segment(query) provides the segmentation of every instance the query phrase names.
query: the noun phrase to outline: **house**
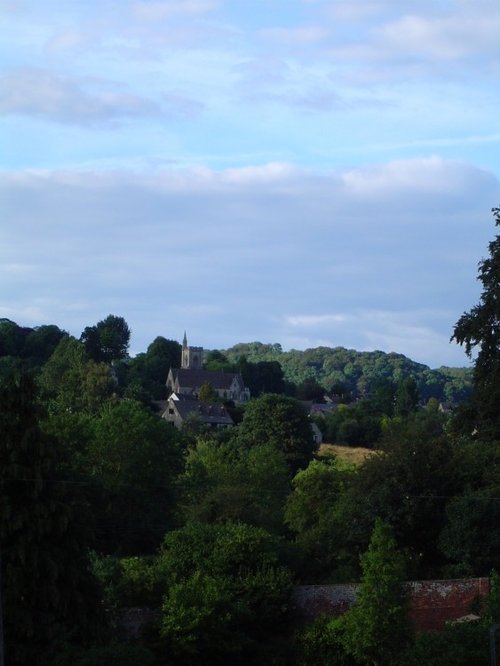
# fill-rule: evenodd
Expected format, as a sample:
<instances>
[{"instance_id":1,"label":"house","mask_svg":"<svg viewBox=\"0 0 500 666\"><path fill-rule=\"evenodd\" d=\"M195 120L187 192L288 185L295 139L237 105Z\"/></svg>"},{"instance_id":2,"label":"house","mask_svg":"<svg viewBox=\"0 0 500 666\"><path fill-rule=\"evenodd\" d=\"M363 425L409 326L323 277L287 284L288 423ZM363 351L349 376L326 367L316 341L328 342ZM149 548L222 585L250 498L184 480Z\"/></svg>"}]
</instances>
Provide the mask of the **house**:
<instances>
[{"instance_id":1,"label":"house","mask_svg":"<svg viewBox=\"0 0 500 666\"><path fill-rule=\"evenodd\" d=\"M201 347L188 346L186 334L184 332L181 361L181 368L169 370L166 382L169 393L174 393L178 395L188 395L198 398L202 385L210 385L220 399L238 402L246 402L250 397L249 389L245 387L241 374L218 371L210 371L202 369L203 351Z\"/></svg>"},{"instance_id":2,"label":"house","mask_svg":"<svg viewBox=\"0 0 500 666\"><path fill-rule=\"evenodd\" d=\"M235 425L225 406L221 403L206 403L200 401L193 396L173 393L165 404L161 413L161 417L173 424L176 428L180 429L188 423L197 423L214 428L225 428Z\"/></svg>"}]
</instances>

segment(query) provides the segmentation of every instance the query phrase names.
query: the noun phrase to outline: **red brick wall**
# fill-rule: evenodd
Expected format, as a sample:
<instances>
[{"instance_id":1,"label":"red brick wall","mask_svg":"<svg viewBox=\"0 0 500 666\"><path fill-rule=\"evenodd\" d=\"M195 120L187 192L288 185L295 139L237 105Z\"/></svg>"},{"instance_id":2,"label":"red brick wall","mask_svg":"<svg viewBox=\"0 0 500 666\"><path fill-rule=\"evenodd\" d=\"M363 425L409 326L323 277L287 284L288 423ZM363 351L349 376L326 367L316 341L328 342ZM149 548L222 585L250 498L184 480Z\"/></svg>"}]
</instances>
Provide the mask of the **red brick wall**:
<instances>
[{"instance_id":1,"label":"red brick wall","mask_svg":"<svg viewBox=\"0 0 500 666\"><path fill-rule=\"evenodd\" d=\"M416 631L438 630L442 628L446 622L460 618L470 613L471 609L478 598L484 598L489 593L490 585L488 578L423 581L410 582L406 585L409 598L409 614Z\"/></svg>"},{"instance_id":2,"label":"red brick wall","mask_svg":"<svg viewBox=\"0 0 500 666\"><path fill-rule=\"evenodd\" d=\"M469 614L474 603L478 597L483 598L489 593L490 585L488 578L422 581L405 583L409 599L409 615L416 631L439 630L449 621L454 620ZM326 613L334 617L341 615L355 603L357 584L344 584L342 585L325 585L299 586L294 590L293 600L298 613L306 618L312 618L322 613Z\"/></svg>"}]
</instances>

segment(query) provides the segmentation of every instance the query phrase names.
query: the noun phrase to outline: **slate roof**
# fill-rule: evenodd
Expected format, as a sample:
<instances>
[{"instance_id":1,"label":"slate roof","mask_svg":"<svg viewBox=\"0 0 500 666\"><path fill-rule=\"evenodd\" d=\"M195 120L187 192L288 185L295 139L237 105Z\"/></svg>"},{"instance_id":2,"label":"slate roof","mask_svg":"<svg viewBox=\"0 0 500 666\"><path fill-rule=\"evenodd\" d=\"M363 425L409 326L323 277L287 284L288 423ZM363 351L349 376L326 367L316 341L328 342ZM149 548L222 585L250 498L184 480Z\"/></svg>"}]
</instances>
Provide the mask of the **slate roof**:
<instances>
[{"instance_id":1,"label":"slate roof","mask_svg":"<svg viewBox=\"0 0 500 666\"><path fill-rule=\"evenodd\" d=\"M204 383L209 383L214 389L229 390L236 377L241 387L243 384L240 373L229 373L218 371L212 371L193 369L172 369L173 378L174 382L177 381L180 387L187 387L200 388Z\"/></svg>"},{"instance_id":2,"label":"slate roof","mask_svg":"<svg viewBox=\"0 0 500 666\"><path fill-rule=\"evenodd\" d=\"M222 404L214 403L216 404L203 403L196 401L174 401L175 408L183 420L193 415L199 416L202 421L207 424L234 425L233 421L226 409Z\"/></svg>"}]
</instances>

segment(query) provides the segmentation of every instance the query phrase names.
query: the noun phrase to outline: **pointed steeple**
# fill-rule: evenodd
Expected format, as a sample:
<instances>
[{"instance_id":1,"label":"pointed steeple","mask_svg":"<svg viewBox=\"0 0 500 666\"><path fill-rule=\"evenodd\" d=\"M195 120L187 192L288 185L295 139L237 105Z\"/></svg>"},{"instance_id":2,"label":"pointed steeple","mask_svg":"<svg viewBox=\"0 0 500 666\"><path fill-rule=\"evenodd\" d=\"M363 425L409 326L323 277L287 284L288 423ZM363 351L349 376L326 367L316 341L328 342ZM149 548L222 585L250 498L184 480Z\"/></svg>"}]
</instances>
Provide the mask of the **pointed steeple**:
<instances>
[{"instance_id":1,"label":"pointed steeple","mask_svg":"<svg viewBox=\"0 0 500 666\"><path fill-rule=\"evenodd\" d=\"M183 348L186 348L187 346L187 340L186 331L184 331L183 343L182 344Z\"/></svg>"}]
</instances>

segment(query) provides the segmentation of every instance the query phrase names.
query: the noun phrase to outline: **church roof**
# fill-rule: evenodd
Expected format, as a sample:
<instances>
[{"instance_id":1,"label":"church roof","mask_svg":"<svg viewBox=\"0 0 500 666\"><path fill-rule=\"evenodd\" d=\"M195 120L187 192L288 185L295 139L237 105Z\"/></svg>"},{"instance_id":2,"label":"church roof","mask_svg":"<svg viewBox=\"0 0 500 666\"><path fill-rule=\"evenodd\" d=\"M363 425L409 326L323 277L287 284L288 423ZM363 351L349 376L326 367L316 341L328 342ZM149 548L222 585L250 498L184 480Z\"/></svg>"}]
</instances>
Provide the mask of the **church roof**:
<instances>
[{"instance_id":1,"label":"church roof","mask_svg":"<svg viewBox=\"0 0 500 666\"><path fill-rule=\"evenodd\" d=\"M218 371L212 371L193 369L172 369L174 381L178 381L179 386L184 387L200 388L203 384L208 383L215 389L220 389L224 390L230 388L235 378L242 384L241 374L235 373L229 373Z\"/></svg>"}]
</instances>

